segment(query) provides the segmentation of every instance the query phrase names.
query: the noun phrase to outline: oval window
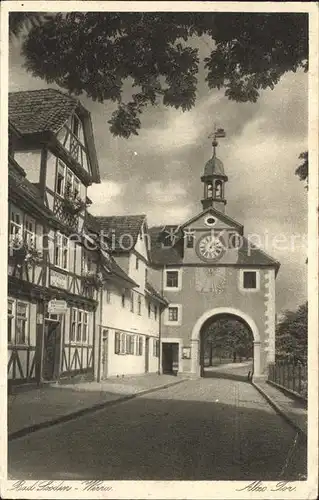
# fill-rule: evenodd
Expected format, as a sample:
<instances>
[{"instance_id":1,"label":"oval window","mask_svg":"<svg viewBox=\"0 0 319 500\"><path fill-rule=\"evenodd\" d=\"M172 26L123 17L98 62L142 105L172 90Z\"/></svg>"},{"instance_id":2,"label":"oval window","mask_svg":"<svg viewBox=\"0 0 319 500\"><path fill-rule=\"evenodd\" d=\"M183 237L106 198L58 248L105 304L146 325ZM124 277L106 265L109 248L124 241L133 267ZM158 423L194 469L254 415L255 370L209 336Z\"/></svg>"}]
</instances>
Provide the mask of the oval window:
<instances>
[{"instance_id":1,"label":"oval window","mask_svg":"<svg viewBox=\"0 0 319 500\"><path fill-rule=\"evenodd\" d=\"M207 218L206 216L205 223L208 226L212 226L216 223L216 219L212 216L208 216Z\"/></svg>"}]
</instances>

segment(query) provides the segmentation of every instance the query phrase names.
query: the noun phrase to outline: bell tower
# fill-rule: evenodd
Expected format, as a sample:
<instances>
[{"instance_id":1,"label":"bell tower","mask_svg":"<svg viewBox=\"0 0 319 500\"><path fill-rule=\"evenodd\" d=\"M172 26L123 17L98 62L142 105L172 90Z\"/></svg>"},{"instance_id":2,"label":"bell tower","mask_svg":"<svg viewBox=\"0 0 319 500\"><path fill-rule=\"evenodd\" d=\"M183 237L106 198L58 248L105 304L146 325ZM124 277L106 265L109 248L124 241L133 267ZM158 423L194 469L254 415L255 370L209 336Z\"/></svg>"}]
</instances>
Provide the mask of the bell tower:
<instances>
[{"instance_id":1,"label":"bell tower","mask_svg":"<svg viewBox=\"0 0 319 500\"><path fill-rule=\"evenodd\" d=\"M216 157L216 149L218 145L217 138L222 138L227 136L223 128L215 129L215 130L210 137L213 137L212 145L213 147L213 154L211 159L205 165L204 173L201 178L204 185L204 195L201 201L204 210L211 207L223 213L225 212L225 206L227 202L225 198L225 184L228 180L228 178L225 174L223 164L221 160Z\"/></svg>"}]
</instances>

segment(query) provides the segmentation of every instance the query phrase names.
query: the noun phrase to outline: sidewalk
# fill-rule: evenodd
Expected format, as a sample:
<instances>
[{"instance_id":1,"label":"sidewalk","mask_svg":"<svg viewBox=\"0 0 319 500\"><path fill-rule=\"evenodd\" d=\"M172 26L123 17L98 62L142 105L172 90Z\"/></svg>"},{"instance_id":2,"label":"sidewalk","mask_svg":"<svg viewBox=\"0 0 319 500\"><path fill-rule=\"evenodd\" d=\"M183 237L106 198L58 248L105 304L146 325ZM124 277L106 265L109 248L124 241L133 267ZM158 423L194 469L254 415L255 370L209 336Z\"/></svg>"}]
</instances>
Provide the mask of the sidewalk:
<instances>
[{"instance_id":1,"label":"sidewalk","mask_svg":"<svg viewBox=\"0 0 319 500\"><path fill-rule=\"evenodd\" d=\"M275 387L269 384L265 381L252 382L257 389L267 400L276 411L297 430L300 431L305 435L307 435L307 403L298 400L292 396L290 397Z\"/></svg>"},{"instance_id":2,"label":"sidewalk","mask_svg":"<svg viewBox=\"0 0 319 500\"><path fill-rule=\"evenodd\" d=\"M185 379L168 375L149 374L145 375L129 376L122 378L114 378L101 382L84 382L62 385L54 383L8 396L8 439L14 439L39 429L53 425L99 409L117 402L133 398L140 395L183 382Z\"/></svg>"}]
</instances>

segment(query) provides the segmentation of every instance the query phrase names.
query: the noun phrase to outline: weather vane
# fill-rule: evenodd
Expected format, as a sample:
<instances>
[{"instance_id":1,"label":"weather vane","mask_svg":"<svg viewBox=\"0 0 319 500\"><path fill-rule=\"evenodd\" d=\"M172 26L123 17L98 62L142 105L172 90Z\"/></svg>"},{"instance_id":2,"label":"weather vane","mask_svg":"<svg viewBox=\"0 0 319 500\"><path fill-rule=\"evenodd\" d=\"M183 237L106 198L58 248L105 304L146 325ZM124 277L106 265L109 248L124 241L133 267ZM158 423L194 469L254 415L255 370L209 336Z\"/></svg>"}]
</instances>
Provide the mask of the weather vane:
<instances>
[{"instance_id":1,"label":"weather vane","mask_svg":"<svg viewBox=\"0 0 319 500\"><path fill-rule=\"evenodd\" d=\"M224 138L226 137L226 133L224 129L222 128L218 128L217 129L216 124L214 124L214 131L207 137L209 138L213 138L212 144L213 148L213 153L214 157L216 153L216 148L218 145L217 137L218 138Z\"/></svg>"}]
</instances>

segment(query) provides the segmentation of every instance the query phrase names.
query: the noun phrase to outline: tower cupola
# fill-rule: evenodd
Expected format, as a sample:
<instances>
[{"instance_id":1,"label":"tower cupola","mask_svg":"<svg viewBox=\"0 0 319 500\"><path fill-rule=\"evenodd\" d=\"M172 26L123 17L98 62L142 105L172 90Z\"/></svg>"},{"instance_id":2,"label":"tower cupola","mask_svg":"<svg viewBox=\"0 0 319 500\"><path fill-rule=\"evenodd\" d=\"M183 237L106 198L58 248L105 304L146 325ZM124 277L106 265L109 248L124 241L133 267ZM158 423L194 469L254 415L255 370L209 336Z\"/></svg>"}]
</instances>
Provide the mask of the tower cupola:
<instances>
[{"instance_id":1,"label":"tower cupola","mask_svg":"<svg viewBox=\"0 0 319 500\"><path fill-rule=\"evenodd\" d=\"M223 162L216 156L216 149L218 145L217 138L221 138L226 136L224 129L215 129L213 136L213 140L212 144L213 148L213 153L211 159L205 164L204 173L201 178L204 185L204 196L201 201L204 210L210 207L214 208L221 212L225 213L225 206L227 202L225 198L225 184L228 180L228 178L225 174Z\"/></svg>"}]
</instances>

